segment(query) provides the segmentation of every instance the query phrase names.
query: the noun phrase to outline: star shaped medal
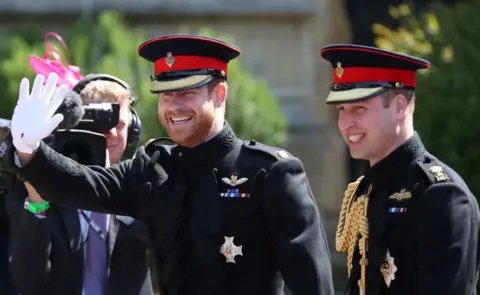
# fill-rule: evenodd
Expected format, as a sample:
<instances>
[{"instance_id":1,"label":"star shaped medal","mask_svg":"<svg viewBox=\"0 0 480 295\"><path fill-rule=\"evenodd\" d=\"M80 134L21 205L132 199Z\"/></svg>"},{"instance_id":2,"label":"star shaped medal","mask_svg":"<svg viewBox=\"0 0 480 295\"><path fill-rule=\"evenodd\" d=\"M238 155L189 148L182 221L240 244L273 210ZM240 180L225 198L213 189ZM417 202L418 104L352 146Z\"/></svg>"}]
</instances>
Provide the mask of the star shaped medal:
<instances>
[{"instance_id":1,"label":"star shaped medal","mask_svg":"<svg viewBox=\"0 0 480 295\"><path fill-rule=\"evenodd\" d=\"M223 245L222 245L220 249L220 253L223 254L226 258L226 262L229 263L236 263L235 260L235 256L239 255L243 257L242 248L244 246L236 246L233 241L235 237L229 237L225 236L225 241Z\"/></svg>"},{"instance_id":2,"label":"star shaped medal","mask_svg":"<svg viewBox=\"0 0 480 295\"><path fill-rule=\"evenodd\" d=\"M389 251L387 250L385 261L382 265L381 268L381 272L384 278L387 287L390 287L391 282L395 279L395 273L396 273L398 269L394 262L394 258L391 256Z\"/></svg>"}]
</instances>

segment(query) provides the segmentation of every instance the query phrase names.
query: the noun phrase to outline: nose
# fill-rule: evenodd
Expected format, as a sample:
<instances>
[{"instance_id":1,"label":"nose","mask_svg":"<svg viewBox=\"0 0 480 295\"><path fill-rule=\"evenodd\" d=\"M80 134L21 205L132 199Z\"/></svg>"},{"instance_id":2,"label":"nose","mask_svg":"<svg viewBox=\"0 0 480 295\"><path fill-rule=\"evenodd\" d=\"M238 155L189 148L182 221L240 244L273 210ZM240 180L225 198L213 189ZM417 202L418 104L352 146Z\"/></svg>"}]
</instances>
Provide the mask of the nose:
<instances>
[{"instance_id":1,"label":"nose","mask_svg":"<svg viewBox=\"0 0 480 295\"><path fill-rule=\"evenodd\" d=\"M174 99L170 105L169 106L168 111L174 113L178 113L184 108L184 104L180 101L178 99Z\"/></svg>"},{"instance_id":2,"label":"nose","mask_svg":"<svg viewBox=\"0 0 480 295\"><path fill-rule=\"evenodd\" d=\"M116 136L117 135L117 131L116 127L115 127L111 129L106 133L104 134L106 137L107 138L111 138Z\"/></svg>"},{"instance_id":3,"label":"nose","mask_svg":"<svg viewBox=\"0 0 480 295\"><path fill-rule=\"evenodd\" d=\"M355 125L355 123L352 117L350 116L345 112L340 112L339 116L338 117L338 126L340 131L343 132L347 130Z\"/></svg>"}]
</instances>

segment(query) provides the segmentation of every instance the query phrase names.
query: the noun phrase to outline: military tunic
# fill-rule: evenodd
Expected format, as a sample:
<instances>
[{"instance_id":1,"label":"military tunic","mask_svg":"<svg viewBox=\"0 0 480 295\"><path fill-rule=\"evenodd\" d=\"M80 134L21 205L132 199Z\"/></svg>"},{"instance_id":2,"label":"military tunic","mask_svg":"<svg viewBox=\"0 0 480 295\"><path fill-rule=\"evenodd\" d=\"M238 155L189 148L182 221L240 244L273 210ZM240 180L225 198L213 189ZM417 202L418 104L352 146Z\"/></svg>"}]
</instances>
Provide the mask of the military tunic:
<instances>
[{"instance_id":1,"label":"military tunic","mask_svg":"<svg viewBox=\"0 0 480 295\"><path fill-rule=\"evenodd\" d=\"M162 295L213 295L217 294L240 295L282 295L284 280L294 295L333 295L330 256L318 209L301 161L282 150L253 141L244 141L237 138L227 123L221 133L210 140L194 148L152 143L140 148L133 159L108 168L82 166L71 160L60 155L42 143L36 155L29 164L22 168L16 168L17 172L33 185L44 199L61 205L95 211L131 216L144 222L148 227L156 262Z\"/></svg>"},{"instance_id":2,"label":"military tunic","mask_svg":"<svg viewBox=\"0 0 480 295\"><path fill-rule=\"evenodd\" d=\"M350 184L345 195L337 235L337 250L347 252L349 260L349 294L358 295L362 284L362 263L364 271L366 295L463 295L476 294L479 265L478 243L480 214L477 201L460 176L453 170L426 151L417 133L413 137L384 159L369 169L357 182Z\"/></svg>"}]
</instances>

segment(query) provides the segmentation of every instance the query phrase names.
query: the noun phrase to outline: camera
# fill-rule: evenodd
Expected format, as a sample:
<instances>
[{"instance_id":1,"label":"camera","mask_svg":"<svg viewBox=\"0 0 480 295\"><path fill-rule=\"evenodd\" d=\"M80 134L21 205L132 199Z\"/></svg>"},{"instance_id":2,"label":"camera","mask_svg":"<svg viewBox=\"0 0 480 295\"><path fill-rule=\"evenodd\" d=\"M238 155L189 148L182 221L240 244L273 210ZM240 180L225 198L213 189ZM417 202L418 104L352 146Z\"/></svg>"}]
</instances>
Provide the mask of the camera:
<instances>
[{"instance_id":1,"label":"camera","mask_svg":"<svg viewBox=\"0 0 480 295\"><path fill-rule=\"evenodd\" d=\"M81 164L88 165L94 165L105 166L106 160L107 139L104 134L116 126L119 120L120 107L119 103L93 103L82 106L84 114L76 125L71 128L61 129L57 129L50 137L47 142L53 149L61 154L74 160Z\"/></svg>"}]
</instances>

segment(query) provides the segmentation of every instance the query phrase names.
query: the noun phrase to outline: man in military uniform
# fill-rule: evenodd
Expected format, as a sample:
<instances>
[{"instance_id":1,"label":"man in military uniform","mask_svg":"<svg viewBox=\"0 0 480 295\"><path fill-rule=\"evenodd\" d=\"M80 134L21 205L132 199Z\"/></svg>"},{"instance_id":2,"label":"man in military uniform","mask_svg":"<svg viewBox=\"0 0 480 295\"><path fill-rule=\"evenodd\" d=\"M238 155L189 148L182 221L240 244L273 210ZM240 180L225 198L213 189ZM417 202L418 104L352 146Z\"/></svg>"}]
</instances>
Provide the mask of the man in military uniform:
<instances>
[{"instance_id":1,"label":"man in military uniform","mask_svg":"<svg viewBox=\"0 0 480 295\"><path fill-rule=\"evenodd\" d=\"M462 179L457 173L426 150L413 126L413 115L415 103L416 71L431 66L426 60L369 47L350 45L331 45L322 49L321 56L332 64L334 81L326 103L338 106L338 126L353 158L368 160L370 165L365 174L355 182L348 185L341 209L336 239L337 251L348 253L349 290L352 295L362 294L375 295L379 294L462 295L476 294L479 264L478 244L479 224L479 210L477 201Z\"/></svg>"},{"instance_id":2,"label":"man in military uniform","mask_svg":"<svg viewBox=\"0 0 480 295\"><path fill-rule=\"evenodd\" d=\"M44 91L39 90L45 79L37 75L30 95L28 81L22 79L18 104L12 119L12 135L16 151L14 155L16 169L46 200L66 206L130 216L142 221L147 225L153 245L162 295L213 295L218 294L281 295L285 282L294 295L333 294L330 257L318 210L301 161L283 150L253 141L244 141L236 137L225 117L227 90L228 62L241 54L239 49L222 41L199 36L173 35L154 38L140 45L138 52L140 56L154 63L155 74L152 78L151 92L159 95L158 113L161 123L175 144L169 144L161 140L154 140L138 150L134 158L108 168L83 166L55 152L41 141L63 120L61 115L53 115L65 93L63 86L54 92L56 80L54 75L49 76Z\"/></svg>"}]
</instances>

